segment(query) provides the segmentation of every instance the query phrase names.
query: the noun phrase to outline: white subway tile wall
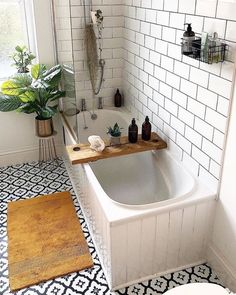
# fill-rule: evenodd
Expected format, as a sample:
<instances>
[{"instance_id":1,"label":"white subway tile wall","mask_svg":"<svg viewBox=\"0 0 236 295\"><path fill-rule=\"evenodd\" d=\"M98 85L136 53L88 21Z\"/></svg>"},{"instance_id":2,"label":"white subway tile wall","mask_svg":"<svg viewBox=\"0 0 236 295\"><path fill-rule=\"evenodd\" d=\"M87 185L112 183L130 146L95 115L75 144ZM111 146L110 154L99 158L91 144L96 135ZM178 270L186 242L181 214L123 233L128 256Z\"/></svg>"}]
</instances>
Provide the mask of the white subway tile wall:
<instances>
[{"instance_id":1,"label":"white subway tile wall","mask_svg":"<svg viewBox=\"0 0 236 295\"><path fill-rule=\"evenodd\" d=\"M54 1L55 5L56 26L58 53L59 62L66 64L74 64L77 102L79 108L80 106L81 98L86 98L88 108L92 108L92 99L93 97L91 85L89 78L89 73L87 68L86 55L84 43L84 9L80 0L65 0L63 1ZM133 7L124 11L123 0L93 0L93 10L101 9L104 17L104 25L102 47L103 45L102 57L106 61L103 86L99 96L102 96L106 105L112 105L112 101L116 88L121 88L122 84L123 66L123 42L124 14L126 17L126 26L132 28L136 27L139 23L135 18L136 9ZM139 34L140 39L135 39L135 33L130 30L125 37L131 41L141 43L143 35ZM129 48L137 55L139 54L139 45L134 44L129 44ZM149 14L157 14L152 9ZM85 11L89 12L89 6L87 6ZM139 4L141 1L134 1ZM142 12L146 13L145 8ZM136 30L139 31L140 27Z\"/></svg>"},{"instance_id":2,"label":"white subway tile wall","mask_svg":"<svg viewBox=\"0 0 236 295\"><path fill-rule=\"evenodd\" d=\"M167 141L169 150L173 155L182 160L194 175L198 176L216 190L220 174L222 155L234 69L233 62L228 62L209 65L182 55L180 44L185 22L191 22L193 29L197 34L206 31L211 34L216 31L230 46L229 58L233 59L236 43L236 38L234 33L236 29L236 1L214 0L93 0L93 9L101 9L104 15L103 50L102 56L106 60L105 79L101 93L108 105L112 104L112 98L116 87L122 88L125 98L125 104L137 118L143 119L144 115L149 115L153 125L153 129L158 131ZM56 1L56 12L58 48L60 62L71 62L73 57L76 75L77 98L92 98L91 86L87 69L83 38L84 24L83 8L80 0L70 0L71 7L68 11L69 0ZM72 28L72 37L70 32Z\"/></svg>"},{"instance_id":3,"label":"white subway tile wall","mask_svg":"<svg viewBox=\"0 0 236 295\"><path fill-rule=\"evenodd\" d=\"M126 106L137 114L138 118L143 118L144 111L150 110L153 126L167 141L170 152L181 160L193 173L210 186L213 190L217 189L222 161L222 151L224 143L226 125L229 108L234 67L232 62L228 62L210 65L203 63L181 55L180 41L184 31L184 22L191 22L193 29L197 34L206 31L210 34L217 32L220 37L230 44L230 50L235 50L236 42L235 32L236 28L235 1L213 0L162 0L142 1L124 0L124 4L126 13L124 23L124 60L125 64L124 69L123 90L124 88ZM141 44L136 41L133 42L131 47L138 46L135 53L127 46L131 40L131 32L138 34L138 39L143 40L152 37L150 41ZM141 23L140 27L127 25L131 19ZM130 53L134 53L134 58L138 63L127 58ZM133 95L135 88L140 95ZM135 71L135 67L140 67L142 71ZM129 16L128 10L132 10L132 16ZM152 103L146 104L147 97ZM138 83L142 87L137 87Z\"/></svg>"}]
</instances>

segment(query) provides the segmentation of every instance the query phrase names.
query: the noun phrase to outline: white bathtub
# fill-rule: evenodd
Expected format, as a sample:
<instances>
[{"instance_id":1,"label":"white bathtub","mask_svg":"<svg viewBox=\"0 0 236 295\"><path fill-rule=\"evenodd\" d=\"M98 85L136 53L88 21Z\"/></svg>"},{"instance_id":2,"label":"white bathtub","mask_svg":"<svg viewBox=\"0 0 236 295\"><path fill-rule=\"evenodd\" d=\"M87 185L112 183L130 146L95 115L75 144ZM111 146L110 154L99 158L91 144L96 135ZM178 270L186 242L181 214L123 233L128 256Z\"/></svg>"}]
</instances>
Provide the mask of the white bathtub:
<instances>
[{"instance_id":1,"label":"white bathtub","mask_svg":"<svg viewBox=\"0 0 236 295\"><path fill-rule=\"evenodd\" d=\"M206 261L206 249L209 231L211 230L213 213L215 206L215 196L196 179L190 175L186 169L169 154L168 149L156 152L147 152L126 156L103 160L89 164L71 166L69 171L83 211L92 235L109 284L112 289L116 289L166 273L202 263ZM86 123L88 128L84 129L83 115L79 114L80 141L85 142L90 134L98 134L105 137L106 127L117 122L123 127L125 134L131 117L125 110L98 110L98 120L92 121L86 112Z\"/></svg>"}]
</instances>

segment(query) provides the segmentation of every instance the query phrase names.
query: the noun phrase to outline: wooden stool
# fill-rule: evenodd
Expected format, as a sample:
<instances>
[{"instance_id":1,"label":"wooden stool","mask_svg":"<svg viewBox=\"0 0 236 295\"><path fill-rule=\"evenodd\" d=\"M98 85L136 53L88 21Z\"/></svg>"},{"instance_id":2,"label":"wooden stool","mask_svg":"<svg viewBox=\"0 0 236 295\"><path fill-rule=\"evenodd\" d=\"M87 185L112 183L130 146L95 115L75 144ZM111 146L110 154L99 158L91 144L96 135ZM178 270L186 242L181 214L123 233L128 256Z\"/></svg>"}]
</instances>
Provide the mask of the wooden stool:
<instances>
[{"instance_id":1,"label":"wooden stool","mask_svg":"<svg viewBox=\"0 0 236 295\"><path fill-rule=\"evenodd\" d=\"M57 132L55 130L52 135L47 137L42 137L38 136L39 140L39 167L42 167L43 163L45 163L49 161L52 161L53 164L59 165L57 153L56 154L55 142L54 138L57 134Z\"/></svg>"}]
</instances>

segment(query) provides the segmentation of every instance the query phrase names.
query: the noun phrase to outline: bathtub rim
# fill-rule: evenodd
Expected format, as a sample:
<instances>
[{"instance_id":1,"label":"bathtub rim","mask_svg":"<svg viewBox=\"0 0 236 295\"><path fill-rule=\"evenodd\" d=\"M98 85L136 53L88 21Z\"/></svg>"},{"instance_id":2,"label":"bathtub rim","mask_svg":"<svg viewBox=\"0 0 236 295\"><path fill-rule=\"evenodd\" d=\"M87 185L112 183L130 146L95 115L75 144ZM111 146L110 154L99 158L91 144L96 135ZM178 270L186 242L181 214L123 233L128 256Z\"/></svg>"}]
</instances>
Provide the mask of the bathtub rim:
<instances>
[{"instance_id":1,"label":"bathtub rim","mask_svg":"<svg viewBox=\"0 0 236 295\"><path fill-rule=\"evenodd\" d=\"M190 196L196 188L197 182L196 184L196 179L184 168L183 170L183 165L182 165L177 161L169 154L166 157L166 153L162 151L158 151L152 150L154 151L149 151L143 152L141 153L150 153L154 157L154 161L157 161L160 168L161 173L168 187L170 192L169 197L168 199L162 201L158 201L150 203L142 204L132 204L122 203L115 200L110 197L108 193L106 193L101 184L97 179L96 175L90 165L89 165L93 172L98 183L108 198L113 202L119 206L124 207L130 209L139 210L144 209L142 210L153 208L153 206L157 206L158 204L158 207L164 206L170 204L175 200L181 200L186 198ZM171 197L171 181L168 176L168 169L164 163L162 163L168 161L170 162L173 161L178 168L176 168L182 170L183 176L181 177L187 176L186 182L190 181L189 182L191 183L188 183L188 187L184 193L179 193L175 196ZM127 155L123 157L135 157L135 154L130 154L132 155ZM106 159L105 159L101 161L106 161Z\"/></svg>"},{"instance_id":2,"label":"bathtub rim","mask_svg":"<svg viewBox=\"0 0 236 295\"><path fill-rule=\"evenodd\" d=\"M157 213L163 213L174 210L177 208L182 208L191 205L195 203L203 202L217 198L217 194L211 191L195 177L193 176L195 180L196 184L192 194L182 197L170 199L168 203L163 204L165 201L153 203L147 208L142 208L138 209L133 207L134 208L117 204L106 194L97 179L89 164L81 164L85 171L88 182L93 188L104 212L107 220L114 225L142 217L149 215L153 215ZM168 150L161 151L167 153L174 161L178 162L184 169L188 171L183 165L172 156ZM73 167L76 169L76 166Z\"/></svg>"},{"instance_id":3,"label":"bathtub rim","mask_svg":"<svg viewBox=\"0 0 236 295\"><path fill-rule=\"evenodd\" d=\"M115 113L120 113L122 116L122 120L123 118L126 122L128 127L131 122L132 118L134 118L136 119L136 123L138 126L139 130L141 130L142 124L142 123L139 118L138 118L130 112L127 108L123 106L118 108L110 106L107 106L102 109L96 109L95 112L98 116L98 120L99 119L100 113L104 112ZM80 123L80 119L81 121L81 123L84 123L83 114L79 113L78 115L77 113L77 119L78 123ZM85 120L87 121L91 120L90 115L91 117L90 112L86 111L84 112ZM78 124L78 133L80 132L83 124L79 125L81 124ZM78 140L80 140L80 136L78 136Z\"/></svg>"},{"instance_id":4,"label":"bathtub rim","mask_svg":"<svg viewBox=\"0 0 236 295\"><path fill-rule=\"evenodd\" d=\"M159 204L153 208L147 208L149 209L141 208L134 208L135 205L131 205L132 208L126 208L122 205L116 204L104 191L93 172L89 164L81 164L84 168L86 172L90 177L88 181L94 188L94 182L96 185L95 190L101 206L105 213L107 220L111 223L119 223L125 220L138 219L142 214L143 216L156 213L167 212L165 211L173 210L178 207L180 208L185 206L189 206L195 203L209 199L217 199L217 192L212 191L204 184L200 180L200 179L191 173L188 168L167 149L161 151L157 151L157 153L163 152L166 153L186 171L192 176L195 182L195 189L189 194L183 198L175 198L168 204L163 204L164 201L157 203L153 203L149 206L152 207L156 204ZM105 108L100 110L96 110L98 113L106 111L110 112L119 113L123 116L124 120L128 123L132 117L136 117L125 107L118 108L107 106ZM120 214L120 213L115 216L110 212L115 211L118 209L118 211L124 210L125 214ZM141 128L141 123L139 119L137 119L137 125ZM80 164L72 166L75 169ZM91 184L91 178L93 181ZM137 205L140 207L141 205Z\"/></svg>"}]
</instances>

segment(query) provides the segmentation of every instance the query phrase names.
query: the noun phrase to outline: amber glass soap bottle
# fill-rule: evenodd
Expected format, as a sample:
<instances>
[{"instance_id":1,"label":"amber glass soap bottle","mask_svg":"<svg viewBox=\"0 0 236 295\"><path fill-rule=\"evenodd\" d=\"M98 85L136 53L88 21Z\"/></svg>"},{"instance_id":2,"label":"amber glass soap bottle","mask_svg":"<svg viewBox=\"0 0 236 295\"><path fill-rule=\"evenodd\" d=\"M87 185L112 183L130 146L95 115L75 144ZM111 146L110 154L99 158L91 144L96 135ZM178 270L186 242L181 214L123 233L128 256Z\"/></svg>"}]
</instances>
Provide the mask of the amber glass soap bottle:
<instances>
[{"instance_id":1,"label":"amber glass soap bottle","mask_svg":"<svg viewBox=\"0 0 236 295\"><path fill-rule=\"evenodd\" d=\"M138 126L136 124L135 117L134 119L133 117L132 122L129 127L128 134L128 138L130 143L136 143L138 139Z\"/></svg>"},{"instance_id":2,"label":"amber glass soap bottle","mask_svg":"<svg viewBox=\"0 0 236 295\"><path fill-rule=\"evenodd\" d=\"M115 107L121 107L122 103L122 97L119 91L119 90L118 88L114 97L114 103Z\"/></svg>"},{"instance_id":3,"label":"amber glass soap bottle","mask_svg":"<svg viewBox=\"0 0 236 295\"><path fill-rule=\"evenodd\" d=\"M149 122L149 118L147 115L144 122L142 125L142 139L146 141L147 141L151 139L151 123Z\"/></svg>"}]
</instances>

